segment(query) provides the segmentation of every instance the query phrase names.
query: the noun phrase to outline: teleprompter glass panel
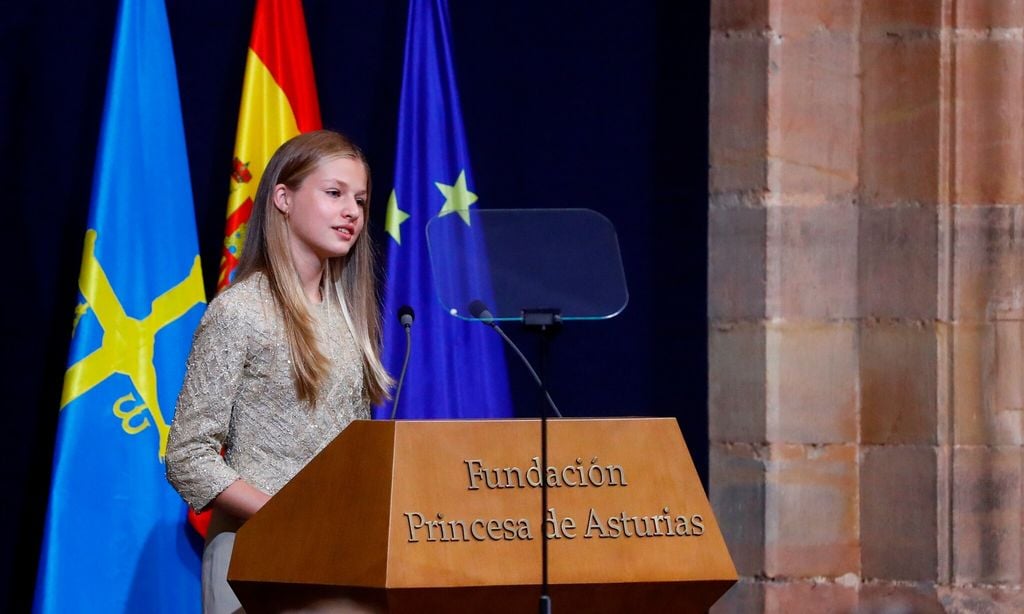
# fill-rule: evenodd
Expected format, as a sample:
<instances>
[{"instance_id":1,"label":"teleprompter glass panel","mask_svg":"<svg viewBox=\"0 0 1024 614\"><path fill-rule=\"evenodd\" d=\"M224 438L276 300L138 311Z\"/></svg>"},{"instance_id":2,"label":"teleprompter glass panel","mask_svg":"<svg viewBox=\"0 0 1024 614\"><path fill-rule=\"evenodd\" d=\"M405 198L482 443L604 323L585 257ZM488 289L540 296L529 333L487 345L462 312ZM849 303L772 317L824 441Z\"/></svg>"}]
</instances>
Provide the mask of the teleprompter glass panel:
<instances>
[{"instance_id":1,"label":"teleprompter glass panel","mask_svg":"<svg viewBox=\"0 0 1024 614\"><path fill-rule=\"evenodd\" d=\"M495 320L509 321L522 319L525 312L556 311L563 320L587 320L611 318L621 312L628 302L628 293L615 229L606 217L590 209L482 209L459 212L431 219L426 230L435 290L440 301L453 316L474 320L472 304L485 305Z\"/></svg>"}]
</instances>

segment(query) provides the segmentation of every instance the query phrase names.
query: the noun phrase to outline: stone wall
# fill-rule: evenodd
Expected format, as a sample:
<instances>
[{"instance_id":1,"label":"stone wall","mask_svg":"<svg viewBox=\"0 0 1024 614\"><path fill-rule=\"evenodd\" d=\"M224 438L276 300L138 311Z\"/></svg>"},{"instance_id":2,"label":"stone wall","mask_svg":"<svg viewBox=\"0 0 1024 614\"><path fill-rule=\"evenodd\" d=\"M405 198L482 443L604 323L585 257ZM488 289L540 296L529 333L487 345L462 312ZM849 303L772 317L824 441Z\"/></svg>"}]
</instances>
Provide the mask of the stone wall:
<instances>
[{"instance_id":1,"label":"stone wall","mask_svg":"<svg viewBox=\"0 0 1024 614\"><path fill-rule=\"evenodd\" d=\"M716 606L715 612L876 612L901 603L917 611L1024 611L1022 584L1024 361L1024 0L712 0L710 111L709 309L711 498L743 581Z\"/></svg>"}]
</instances>

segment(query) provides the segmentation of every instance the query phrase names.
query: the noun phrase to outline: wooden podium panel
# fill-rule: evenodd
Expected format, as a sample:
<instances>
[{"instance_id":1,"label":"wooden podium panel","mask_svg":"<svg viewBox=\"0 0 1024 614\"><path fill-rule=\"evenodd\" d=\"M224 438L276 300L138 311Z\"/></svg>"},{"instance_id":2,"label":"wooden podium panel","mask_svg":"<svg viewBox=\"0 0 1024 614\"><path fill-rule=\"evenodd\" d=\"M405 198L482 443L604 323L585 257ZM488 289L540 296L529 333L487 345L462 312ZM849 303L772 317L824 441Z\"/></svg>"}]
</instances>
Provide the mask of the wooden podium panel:
<instances>
[{"instance_id":1,"label":"wooden podium panel","mask_svg":"<svg viewBox=\"0 0 1024 614\"><path fill-rule=\"evenodd\" d=\"M736 573L675 419L637 418L631 419L565 419L549 421L548 470L540 471L539 420L354 422L239 530L228 577L248 612L281 611L299 604L345 597L361 605L352 611L536 612L541 576L541 530L549 532L549 587L555 611L705 611L736 579ZM542 472L548 481L548 511L542 523L539 486Z\"/></svg>"}]
</instances>

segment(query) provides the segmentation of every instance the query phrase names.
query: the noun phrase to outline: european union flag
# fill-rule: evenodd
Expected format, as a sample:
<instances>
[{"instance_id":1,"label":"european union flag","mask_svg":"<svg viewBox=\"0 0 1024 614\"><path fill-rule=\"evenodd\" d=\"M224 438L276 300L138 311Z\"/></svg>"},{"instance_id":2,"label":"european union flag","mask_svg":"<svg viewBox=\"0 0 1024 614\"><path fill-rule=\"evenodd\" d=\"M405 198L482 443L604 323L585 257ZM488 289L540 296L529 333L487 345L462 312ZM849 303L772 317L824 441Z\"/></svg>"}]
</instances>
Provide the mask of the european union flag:
<instances>
[{"instance_id":1,"label":"european union flag","mask_svg":"<svg viewBox=\"0 0 1024 614\"><path fill-rule=\"evenodd\" d=\"M184 503L165 480L163 464L165 445L191 339L205 302L183 128L169 28L163 0L123 0L119 9L98 150L69 359L58 422L50 499L35 595L36 612L198 612L200 608L199 555L186 532Z\"/></svg>"},{"instance_id":2,"label":"european union flag","mask_svg":"<svg viewBox=\"0 0 1024 614\"><path fill-rule=\"evenodd\" d=\"M405 354L405 336L395 314L404 303L413 307L417 315L413 330L413 348L397 414L403 418L449 418L506 417L513 414L500 338L481 324L459 320L446 313L433 290L425 227L432 216L458 214L468 225L470 208L478 202L460 110L451 52L447 6L445 0L414 0L410 2L399 118L395 185L388 202L386 229L389 237L385 310L384 361L391 373L397 376ZM469 244L463 256L467 263L478 262L483 254L473 253ZM378 408L378 417L390 415L390 408Z\"/></svg>"}]
</instances>

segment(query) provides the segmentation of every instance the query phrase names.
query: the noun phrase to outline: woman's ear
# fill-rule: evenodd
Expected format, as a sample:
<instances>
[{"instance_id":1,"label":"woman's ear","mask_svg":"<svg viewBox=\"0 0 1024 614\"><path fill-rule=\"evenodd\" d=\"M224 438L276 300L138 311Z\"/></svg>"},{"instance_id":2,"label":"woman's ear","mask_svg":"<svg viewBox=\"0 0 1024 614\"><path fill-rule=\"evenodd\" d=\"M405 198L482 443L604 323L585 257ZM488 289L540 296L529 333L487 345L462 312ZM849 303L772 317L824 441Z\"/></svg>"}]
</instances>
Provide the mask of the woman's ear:
<instances>
[{"instance_id":1,"label":"woman's ear","mask_svg":"<svg viewBox=\"0 0 1024 614\"><path fill-rule=\"evenodd\" d=\"M275 207L283 214L288 215L290 211L290 200L287 186L283 184L278 184L274 186L272 196Z\"/></svg>"}]
</instances>

